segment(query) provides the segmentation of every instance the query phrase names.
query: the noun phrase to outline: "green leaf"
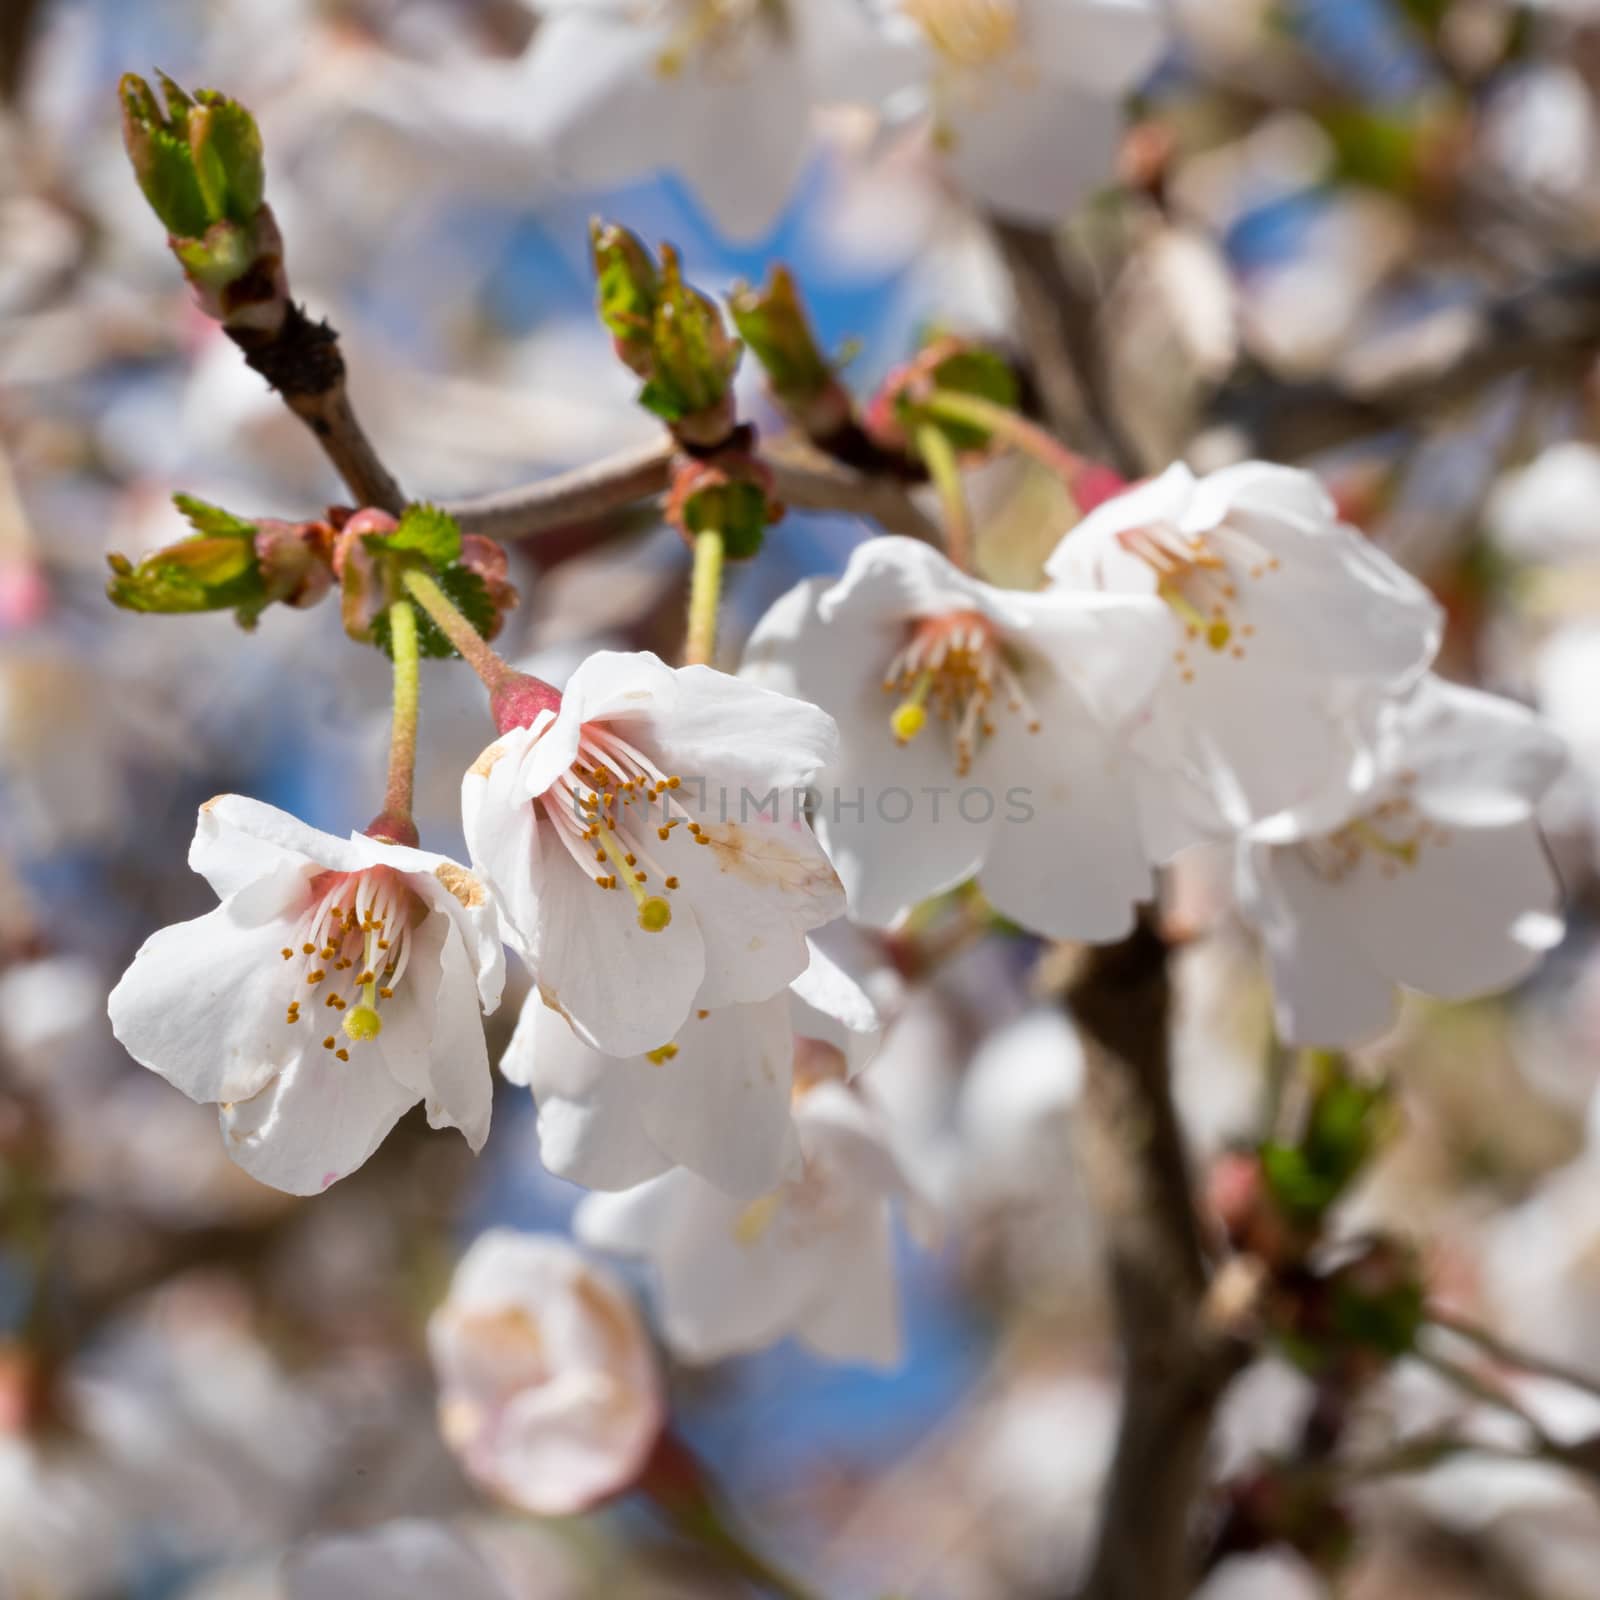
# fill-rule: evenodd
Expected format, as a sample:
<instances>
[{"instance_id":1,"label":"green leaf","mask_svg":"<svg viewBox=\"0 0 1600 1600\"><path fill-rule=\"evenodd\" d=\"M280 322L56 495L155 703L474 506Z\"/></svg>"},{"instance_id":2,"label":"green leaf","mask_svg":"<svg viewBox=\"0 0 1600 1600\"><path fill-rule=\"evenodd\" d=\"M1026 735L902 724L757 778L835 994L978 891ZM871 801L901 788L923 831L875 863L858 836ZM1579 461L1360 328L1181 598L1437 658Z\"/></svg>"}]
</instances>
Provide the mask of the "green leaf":
<instances>
[{"instance_id":1,"label":"green leaf","mask_svg":"<svg viewBox=\"0 0 1600 1600\"><path fill-rule=\"evenodd\" d=\"M201 91L193 98L163 74L158 74L166 99L165 111L144 79L127 73L119 84L125 145L143 193L169 233L179 239L199 240L215 223L249 224L262 206L264 187L263 151L259 131L251 114L241 104L215 91Z\"/></svg>"},{"instance_id":2,"label":"green leaf","mask_svg":"<svg viewBox=\"0 0 1600 1600\"><path fill-rule=\"evenodd\" d=\"M264 199L264 161L261 134L253 116L239 103L215 91L199 91L199 106L189 116L189 137L199 184L214 214L242 224L253 219Z\"/></svg>"},{"instance_id":3,"label":"green leaf","mask_svg":"<svg viewBox=\"0 0 1600 1600\"><path fill-rule=\"evenodd\" d=\"M802 400L822 392L835 382L834 371L818 346L792 274L780 264L772 269L766 288L758 290L748 285L741 286L729 297L729 310L737 331L762 365L776 393L790 400Z\"/></svg>"},{"instance_id":4,"label":"green leaf","mask_svg":"<svg viewBox=\"0 0 1600 1600\"><path fill-rule=\"evenodd\" d=\"M659 287L657 268L643 242L625 228L596 221L591 226L591 252L596 281L597 307L601 320L613 337L627 345L647 345Z\"/></svg>"},{"instance_id":5,"label":"green leaf","mask_svg":"<svg viewBox=\"0 0 1600 1600\"><path fill-rule=\"evenodd\" d=\"M173 494L174 504L198 534L231 537L254 540L257 530L255 525L219 507L182 492Z\"/></svg>"},{"instance_id":6,"label":"green leaf","mask_svg":"<svg viewBox=\"0 0 1600 1600\"><path fill-rule=\"evenodd\" d=\"M396 552L413 551L438 569L448 567L458 560L461 550L461 533L455 519L438 507L420 503L406 508L394 533L384 538L368 537L369 546Z\"/></svg>"},{"instance_id":7,"label":"green leaf","mask_svg":"<svg viewBox=\"0 0 1600 1600\"><path fill-rule=\"evenodd\" d=\"M152 554L134 566L120 558L112 562L113 575L107 586L108 597L120 608L144 613L185 614L240 608L242 621L248 626L268 599L253 542L236 537L199 535Z\"/></svg>"}]
</instances>

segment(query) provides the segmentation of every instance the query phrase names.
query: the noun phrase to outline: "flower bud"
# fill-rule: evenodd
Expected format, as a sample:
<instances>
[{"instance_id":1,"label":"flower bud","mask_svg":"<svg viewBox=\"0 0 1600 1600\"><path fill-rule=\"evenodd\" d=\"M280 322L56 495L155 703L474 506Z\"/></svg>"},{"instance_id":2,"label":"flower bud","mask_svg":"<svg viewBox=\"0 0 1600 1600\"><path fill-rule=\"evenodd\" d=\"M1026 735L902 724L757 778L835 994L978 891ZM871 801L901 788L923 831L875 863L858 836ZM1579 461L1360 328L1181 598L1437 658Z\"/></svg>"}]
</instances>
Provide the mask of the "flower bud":
<instances>
[{"instance_id":1,"label":"flower bud","mask_svg":"<svg viewBox=\"0 0 1600 1600\"><path fill-rule=\"evenodd\" d=\"M643 242L627 229L595 219L591 224L591 254L596 280L597 307L601 320L611 334L618 357L641 378L649 379L653 370L652 327L659 294L659 273Z\"/></svg>"},{"instance_id":2,"label":"flower bud","mask_svg":"<svg viewBox=\"0 0 1600 1600\"><path fill-rule=\"evenodd\" d=\"M149 85L136 74L125 74L120 84L124 141L143 193L170 235L180 239L199 239L218 221L248 226L262 205L264 186L263 151L259 131L251 114L237 102L214 91L204 90L191 97L169 78L160 76L167 104L164 112Z\"/></svg>"},{"instance_id":3,"label":"flower bud","mask_svg":"<svg viewBox=\"0 0 1600 1600\"><path fill-rule=\"evenodd\" d=\"M364 508L348 518L339 530L333 546L332 569L340 584L342 621L347 635L357 641L371 641L375 624L391 599L379 556L367 542L369 536L387 537L395 532L399 524L392 515L372 508Z\"/></svg>"},{"instance_id":4,"label":"flower bud","mask_svg":"<svg viewBox=\"0 0 1600 1600\"><path fill-rule=\"evenodd\" d=\"M281 237L264 200L264 166L260 132L248 109L215 91L203 90L191 96L164 75L165 111L144 79L129 73L120 82L124 142L143 193L168 232L170 245L209 315L233 328L248 326L275 331L288 307L287 286L283 278Z\"/></svg>"},{"instance_id":5,"label":"flower bud","mask_svg":"<svg viewBox=\"0 0 1600 1600\"><path fill-rule=\"evenodd\" d=\"M501 631L506 614L519 604L519 593L510 580L508 556L503 546L486 536L469 534L462 536L458 563L480 579L493 610L493 618L485 637L491 640Z\"/></svg>"},{"instance_id":6,"label":"flower bud","mask_svg":"<svg viewBox=\"0 0 1600 1600\"><path fill-rule=\"evenodd\" d=\"M332 530L321 523L293 524L272 519L252 523L181 493L174 500L196 530L191 536L146 555L136 565L118 553L107 557L112 573L106 593L122 609L151 613L180 614L233 609L241 626L251 629L265 607L278 602L303 607L316 603L330 588Z\"/></svg>"},{"instance_id":7,"label":"flower bud","mask_svg":"<svg viewBox=\"0 0 1600 1600\"><path fill-rule=\"evenodd\" d=\"M714 529L722 534L727 559L747 559L759 553L767 527L781 519L785 508L775 498L771 471L741 443L705 459L688 456L676 457L665 513L666 520L680 531L691 545L698 534Z\"/></svg>"},{"instance_id":8,"label":"flower bud","mask_svg":"<svg viewBox=\"0 0 1600 1600\"><path fill-rule=\"evenodd\" d=\"M730 314L739 333L766 372L774 398L810 438L829 438L849 423L852 412L851 398L838 379L833 366L818 347L791 273L783 265L774 266L765 290L743 285L729 299Z\"/></svg>"},{"instance_id":9,"label":"flower bud","mask_svg":"<svg viewBox=\"0 0 1600 1600\"><path fill-rule=\"evenodd\" d=\"M720 311L713 301L683 281L679 256L669 244L661 246L659 267L638 238L617 226L595 223L590 234L599 313L614 340L619 358L645 382L637 400L666 423L686 445L710 449L724 442L735 427L732 383L744 346L729 334Z\"/></svg>"},{"instance_id":10,"label":"flower bud","mask_svg":"<svg viewBox=\"0 0 1600 1600\"><path fill-rule=\"evenodd\" d=\"M445 1440L477 1483L509 1504L537 1515L572 1515L637 1485L661 1431L665 1404L653 1349L634 1303L612 1275L590 1264L564 1239L498 1229L479 1238L459 1265L447 1299L430 1321L427 1338L440 1385L440 1424Z\"/></svg>"},{"instance_id":11,"label":"flower bud","mask_svg":"<svg viewBox=\"0 0 1600 1600\"><path fill-rule=\"evenodd\" d=\"M298 524L263 518L256 524L255 550L269 602L278 601L296 608L307 608L321 600L332 586L333 529L322 521Z\"/></svg>"}]
</instances>

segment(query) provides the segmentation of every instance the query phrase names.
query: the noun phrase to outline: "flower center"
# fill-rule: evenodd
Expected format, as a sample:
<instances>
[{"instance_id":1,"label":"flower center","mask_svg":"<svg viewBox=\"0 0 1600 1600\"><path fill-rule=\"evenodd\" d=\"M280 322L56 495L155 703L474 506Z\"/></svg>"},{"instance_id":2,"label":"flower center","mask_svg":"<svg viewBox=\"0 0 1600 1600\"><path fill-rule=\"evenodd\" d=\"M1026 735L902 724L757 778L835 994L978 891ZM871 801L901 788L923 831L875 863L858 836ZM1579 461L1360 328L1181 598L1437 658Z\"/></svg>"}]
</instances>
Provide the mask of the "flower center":
<instances>
[{"instance_id":1,"label":"flower center","mask_svg":"<svg viewBox=\"0 0 1600 1600\"><path fill-rule=\"evenodd\" d=\"M421 921L426 909L398 872L385 866L352 873L327 872L313 880L313 901L294 930L294 942L280 951L294 975L295 991L286 1008L285 1023L296 1026L303 1020L302 1003L320 998L322 1006L339 1016L344 1038L355 1044L376 1038L382 1031L381 1003L392 999L409 959L412 929ZM349 1061L349 1051L332 1032L321 1043L341 1061Z\"/></svg>"},{"instance_id":2,"label":"flower center","mask_svg":"<svg viewBox=\"0 0 1600 1600\"><path fill-rule=\"evenodd\" d=\"M974 69L990 66L1016 53L1019 45L1019 17L1017 0L902 0L902 11L921 27L932 46L954 67Z\"/></svg>"},{"instance_id":3,"label":"flower center","mask_svg":"<svg viewBox=\"0 0 1600 1600\"><path fill-rule=\"evenodd\" d=\"M1170 525L1154 524L1117 535L1122 548L1151 567L1158 579L1157 593L1184 625L1188 644L1177 651L1175 658L1183 681L1190 684L1195 677L1189 646L1202 645L1214 655L1243 659L1256 627L1246 620L1238 582L1241 570L1255 581L1280 568L1280 561L1263 546L1235 528L1223 526L1206 535L1185 533Z\"/></svg>"},{"instance_id":4,"label":"flower center","mask_svg":"<svg viewBox=\"0 0 1600 1600\"><path fill-rule=\"evenodd\" d=\"M1325 883L1336 884L1345 880L1367 860L1376 861L1381 875L1388 880L1416 866L1425 845L1444 846L1451 840L1448 830L1418 815L1409 797L1401 793L1330 835L1301 843L1297 848L1313 873ZM1404 787L1414 782L1414 775L1406 774L1400 780Z\"/></svg>"},{"instance_id":5,"label":"flower center","mask_svg":"<svg viewBox=\"0 0 1600 1600\"><path fill-rule=\"evenodd\" d=\"M577 758L540 800L564 847L601 890L627 889L636 904L638 925L646 932L661 932L671 924L672 912L666 895L679 887L679 879L663 870L656 858L681 825L698 844L708 845L711 841L676 798L682 779L662 773L645 755L613 730L597 723L583 726Z\"/></svg>"},{"instance_id":6,"label":"flower center","mask_svg":"<svg viewBox=\"0 0 1600 1600\"><path fill-rule=\"evenodd\" d=\"M994 624L976 612L954 612L920 621L913 627L909 640L891 662L882 684L885 692L902 696L889 719L897 744L906 745L926 728L930 711L953 730L957 775L967 776L979 743L996 732L990 714L997 693L1008 711L1025 716L1029 732L1037 733L1041 726L1002 650Z\"/></svg>"}]
</instances>

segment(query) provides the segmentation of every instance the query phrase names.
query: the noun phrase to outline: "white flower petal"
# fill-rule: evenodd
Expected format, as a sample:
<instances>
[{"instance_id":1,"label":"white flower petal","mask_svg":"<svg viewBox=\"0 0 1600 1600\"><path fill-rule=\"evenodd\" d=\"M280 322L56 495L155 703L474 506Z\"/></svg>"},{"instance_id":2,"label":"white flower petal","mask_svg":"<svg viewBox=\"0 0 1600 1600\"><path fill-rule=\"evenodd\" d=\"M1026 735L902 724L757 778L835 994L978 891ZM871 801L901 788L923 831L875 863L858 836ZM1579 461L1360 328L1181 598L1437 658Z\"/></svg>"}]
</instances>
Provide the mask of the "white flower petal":
<instances>
[{"instance_id":1,"label":"white flower petal","mask_svg":"<svg viewBox=\"0 0 1600 1600\"><path fill-rule=\"evenodd\" d=\"M188 858L190 868L205 877L219 899L225 899L265 877L295 871L311 863L325 864L323 846L339 841L266 804L233 793L215 797L200 807Z\"/></svg>"},{"instance_id":2,"label":"white flower petal","mask_svg":"<svg viewBox=\"0 0 1600 1600\"><path fill-rule=\"evenodd\" d=\"M876 1007L865 991L813 941L808 941L809 961L806 970L791 984L789 1000L791 1022L795 1035L828 1043L843 1052L851 1077L868 1065L882 1040L883 1024Z\"/></svg>"},{"instance_id":3,"label":"white flower petal","mask_svg":"<svg viewBox=\"0 0 1600 1600\"><path fill-rule=\"evenodd\" d=\"M476 985L460 929L449 919L435 912L415 929L406 975L392 999L381 1003L382 1031L375 1040L351 1046L353 1056L373 1048L397 1082L425 1101L430 1128L457 1127L475 1152L481 1149L488 1135L494 1091Z\"/></svg>"},{"instance_id":4,"label":"white flower petal","mask_svg":"<svg viewBox=\"0 0 1600 1600\"><path fill-rule=\"evenodd\" d=\"M708 801L720 805L724 789L730 814L737 814L741 786L757 801L775 788L783 797L788 815L788 799L838 756L838 736L831 717L816 706L704 666L690 666L677 671L679 694L669 713L649 716L645 747L666 773L679 775L689 787L704 784Z\"/></svg>"},{"instance_id":5,"label":"white flower petal","mask_svg":"<svg viewBox=\"0 0 1600 1600\"><path fill-rule=\"evenodd\" d=\"M1133 926L1136 904L1152 897L1154 885L1134 796L1135 765L1115 740L1094 726L1070 689L1059 683L1039 688L1036 704L1044 730L1032 735L1013 718L998 718L991 756L1018 794L1027 796L1023 808L1003 807L979 873L979 884L996 909L1025 928L1056 938L1111 940L1125 936Z\"/></svg>"},{"instance_id":6,"label":"white flower petal","mask_svg":"<svg viewBox=\"0 0 1600 1600\"><path fill-rule=\"evenodd\" d=\"M647 932L639 926L635 903L624 890L603 890L583 873L567 854L552 845L539 883L538 918L526 956L546 1002L560 1008L583 1038L608 1055L638 1055L671 1042L683 1024L706 975L706 957L694 911L683 905L663 931Z\"/></svg>"},{"instance_id":7,"label":"white flower petal","mask_svg":"<svg viewBox=\"0 0 1600 1600\"><path fill-rule=\"evenodd\" d=\"M621 1059L603 1055L578 1037L568 1024L534 993L529 995L500 1068L510 1081L531 1087L538 1109L537 1129L541 1161L551 1173L594 1190L630 1189L670 1169L673 1163L653 1142L643 1126L634 1075L629 1069L638 1058Z\"/></svg>"},{"instance_id":8,"label":"white flower petal","mask_svg":"<svg viewBox=\"0 0 1600 1600\"><path fill-rule=\"evenodd\" d=\"M232 896L215 910L195 920L161 929L147 939L107 1001L114 1034L137 1062L155 1071L197 1102L249 1099L295 1059L303 1041L300 1033L283 1022L287 998L279 973L282 949L294 928L288 917L303 897L303 879L299 875L265 880Z\"/></svg>"},{"instance_id":9,"label":"white flower petal","mask_svg":"<svg viewBox=\"0 0 1600 1600\"><path fill-rule=\"evenodd\" d=\"M1360 944L1351 940L1348 927L1322 883L1293 850L1243 846L1239 862L1239 895L1241 908L1260 930L1270 962L1278 1032L1285 1041L1302 1046L1345 1047L1374 1038L1391 1026L1397 1006L1393 984Z\"/></svg>"},{"instance_id":10,"label":"white flower petal","mask_svg":"<svg viewBox=\"0 0 1600 1600\"><path fill-rule=\"evenodd\" d=\"M680 804L701 819L703 845L683 843L686 856L679 871L680 887L674 902L690 906L704 946L704 976L695 1002L709 1010L764 999L779 993L806 969L808 954L804 934L835 919L844 911L844 890L812 827L787 811L776 821L720 822L713 807L700 808L680 791Z\"/></svg>"},{"instance_id":11,"label":"white flower petal","mask_svg":"<svg viewBox=\"0 0 1600 1600\"><path fill-rule=\"evenodd\" d=\"M1526 820L1499 826L1451 828L1447 845L1424 843L1414 865L1385 876L1372 861L1334 890L1352 891L1339 897L1352 939L1359 941L1370 959L1394 980L1442 999L1461 1000L1501 990L1525 978L1560 932L1560 890L1535 824Z\"/></svg>"},{"instance_id":12,"label":"white flower petal","mask_svg":"<svg viewBox=\"0 0 1600 1600\"><path fill-rule=\"evenodd\" d=\"M1052 84L990 84L996 92L981 94L971 105L955 104L949 114L951 141L947 158L963 186L999 214L1040 223L1057 223L1092 191L1110 182L1125 128L1123 112L1113 98L1063 92Z\"/></svg>"},{"instance_id":13,"label":"white flower petal","mask_svg":"<svg viewBox=\"0 0 1600 1600\"><path fill-rule=\"evenodd\" d=\"M227 1152L235 1162L260 1181L290 1194L316 1195L362 1166L419 1096L396 1081L377 1055L353 1050L349 1062L339 1062L330 1051L310 1049L252 1098L221 1106L219 1119Z\"/></svg>"},{"instance_id":14,"label":"white flower petal","mask_svg":"<svg viewBox=\"0 0 1600 1600\"><path fill-rule=\"evenodd\" d=\"M796 1152L789 1108L794 1046L786 993L761 1002L713 1010L707 1017L692 1016L676 1039L677 1055L659 1064L637 1060L618 1064L632 1078L643 1126L658 1150L735 1198L751 1199L778 1184Z\"/></svg>"},{"instance_id":15,"label":"white flower petal","mask_svg":"<svg viewBox=\"0 0 1600 1600\"><path fill-rule=\"evenodd\" d=\"M902 1322L894 1271L893 1229L888 1205L882 1204L857 1221L847 1245L831 1261L829 1292L820 1297L799 1324L798 1333L803 1343L827 1360L890 1369L897 1367L905 1355Z\"/></svg>"},{"instance_id":16,"label":"white flower petal","mask_svg":"<svg viewBox=\"0 0 1600 1600\"><path fill-rule=\"evenodd\" d=\"M1549 727L1516 702L1449 683L1430 675L1392 716L1397 744L1392 759L1416 777L1408 792L1414 803L1428 816L1442 823L1484 826L1526 819L1566 765L1565 744Z\"/></svg>"}]
</instances>

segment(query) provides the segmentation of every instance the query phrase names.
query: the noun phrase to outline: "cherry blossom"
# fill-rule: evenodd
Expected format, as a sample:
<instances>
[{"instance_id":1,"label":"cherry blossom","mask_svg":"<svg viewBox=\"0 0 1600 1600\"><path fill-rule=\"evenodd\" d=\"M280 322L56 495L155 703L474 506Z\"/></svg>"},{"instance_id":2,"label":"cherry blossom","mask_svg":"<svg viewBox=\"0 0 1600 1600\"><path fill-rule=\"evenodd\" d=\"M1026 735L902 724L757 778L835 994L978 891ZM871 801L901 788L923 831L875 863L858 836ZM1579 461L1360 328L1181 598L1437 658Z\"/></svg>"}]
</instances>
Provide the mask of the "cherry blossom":
<instances>
[{"instance_id":1,"label":"cherry blossom","mask_svg":"<svg viewBox=\"0 0 1600 1600\"><path fill-rule=\"evenodd\" d=\"M1238 845L1237 869L1240 906L1262 933L1272 970L1280 1033L1292 1043L1329 1046L1350 1045L1381 1032L1392 1018L1397 984L1456 1001L1507 987L1525 976L1561 935L1560 893L1534 818L1534 808L1564 762L1561 744L1533 715L1511 702L1429 677L1409 699L1382 712L1377 781L1334 824L1315 834L1275 839L1270 825L1245 834Z\"/></svg>"},{"instance_id":2,"label":"cherry blossom","mask_svg":"<svg viewBox=\"0 0 1600 1600\"><path fill-rule=\"evenodd\" d=\"M900 47L920 92L914 103L930 125L933 140L965 191L1002 214L1039 222L1054 222L1097 186L1110 181L1125 123L1120 101L1154 66L1167 38L1161 8L1148 0L868 0L890 40ZM907 98L899 91L887 109L896 110Z\"/></svg>"},{"instance_id":3,"label":"cherry blossom","mask_svg":"<svg viewBox=\"0 0 1600 1600\"><path fill-rule=\"evenodd\" d=\"M817 825L846 886L852 917L872 925L891 925L909 906L974 874L995 908L1031 929L1058 937L1115 938L1132 926L1134 904L1151 893L1151 875L1134 804L1134 769L1121 736L1145 711L1171 653L1172 627L1163 607L1147 597L1001 591L963 573L938 552L912 539L884 536L856 548L840 580L810 579L776 602L751 637L741 675L819 705L839 721L841 754L823 776Z\"/></svg>"},{"instance_id":4,"label":"cherry blossom","mask_svg":"<svg viewBox=\"0 0 1600 1600\"><path fill-rule=\"evenodd\" d=\"M796 1171L800 1159L790 1111L797 1050L803 1052L808 1071L820 1053L833 1051L852 1072L864 1064L878 1038L877 1013L861 989L813 944L808 968L787 991L762 1001L695 1013L671 1045L623 1060L605 1055L589 1046L533 994L526 1005L500 1067L509 1080L532 1088L537 1103L540 1156L547 1170L601 1191L628 1189L681 1165L736 1198L751 1199Z\"/></svg>"},{"instance_id":5,"label":"cherry blossom","mask_svg":"<svg viewBox=\"0 0 1600 1600\"><path fill-rule=\"evenodd\" d=\"M131 1055L198 1102L218 1104L227 1151L252 1176L291 1193L317 1193L364 1164L405 1110L424 1100L432 1127L457 1127L476 1150L487 1136L493 1091L479 1008L498 1005L504 966L496 920L483 884L449 859L358 833L346 841L311 828L272 806L227 794L202 806L189 859L222 901L211 913L152 934L108 999L114 1032Z\"/></svg>"},{"instance_id":6,"label":"cherry blossom","mask_svg":"<svg viewBox=\"0 0 1600 1600\"><path fill-rule=\"evenodd\" d=\"M1375 691L1400 693L1420 677L1440 645L1441 612L1427 590L1346 524L1315 478L1302 471L1252 461L1198 478L1183 464L1101 505L1066 536L1046 565L1059 589L1158 597L1169 607L1180 632L1168 651L1171 667L1136 738L1136 749L1164 769L1160 782L1142 785L1141 797L1151 848L1163 858L1200 833L1227 833L1278 813L1297 813L1308 823L1370 777Z\"/></svg>"},{"instance_id":7,"label":"cherry blossom","mask_svg":"<svg viewBox=\"0 0 1600 1600\"><path fill-rule=\"evenodd\" d=\"M715 1010L779 995L808 965L805 933L837 917L844 901L837 877L803 815L802 792L838 750L835 724L822 712L703 667L668 668L652 654L598 652L576 669L561 696L540 686L548 701L529 726L514 728L486 750L463 780L464 824L475 868L497 889L511 942L533 973L543 998L594 1048L623 1057L660 1049L676 1039L694 1009Z\"/></svg>"},{"instance_id":8,"label":"cherry blossom","mask_svg":"<svg viewBox=\"0 0 1600 1600\"><path fill-rule=\"evenodd\" d=\"M587 1244L647 1259L658 1281L663 1337L686 1361L705 1362L762 1348L790 1334L827 1359L889 1367L900 1360L901 1332L892 1256L891 1201L915 1196L876 1108L836 1081L823 1081L803 1092L793 1116L803 1162L800 1172L749 1204L733 1198L682 1167L620 1194L591 1194L577 1210L576 1231Z\"/></svg>"},{"instance_id":9,"label":"cherry blossom","mask_svg":"<svg viewBox=\"0 0 1600 1600\"><path fill-rule=\"evenodd\" d=\"M414 87L429 99L424 120L480 147L490 165L509 169L508 153L520 158L522 173L563 188L608 188L666 170L682 176L730 236L755 237L770 229L790 195L807 157L813 104L866 91L882 92L903 78L886 75L896 62L855 0L680 0L529 0L538 22L530 45L515 63L460 64L446 95L437 74L393 70L383 88Z\"/></svg>"},{"instance_id":10,"label":"cherry blossom","mask_svg":"<svg viewBox=\"0 0 1600 1600\"><path fill-rule=\"evenodd\" d=\"M427 1338L440 1386L440 1423L445 1438L468 1472L487 1490L520 1509L549 1516L576 1514L636 1482L661 1430L665 1410L660 1377L645 1328L630 1297L609 1272L588 1263L564 1238L496 1229L480 1236L458 1265L447 1299L430 1320Z\"/></svg>"}]
</instances>

